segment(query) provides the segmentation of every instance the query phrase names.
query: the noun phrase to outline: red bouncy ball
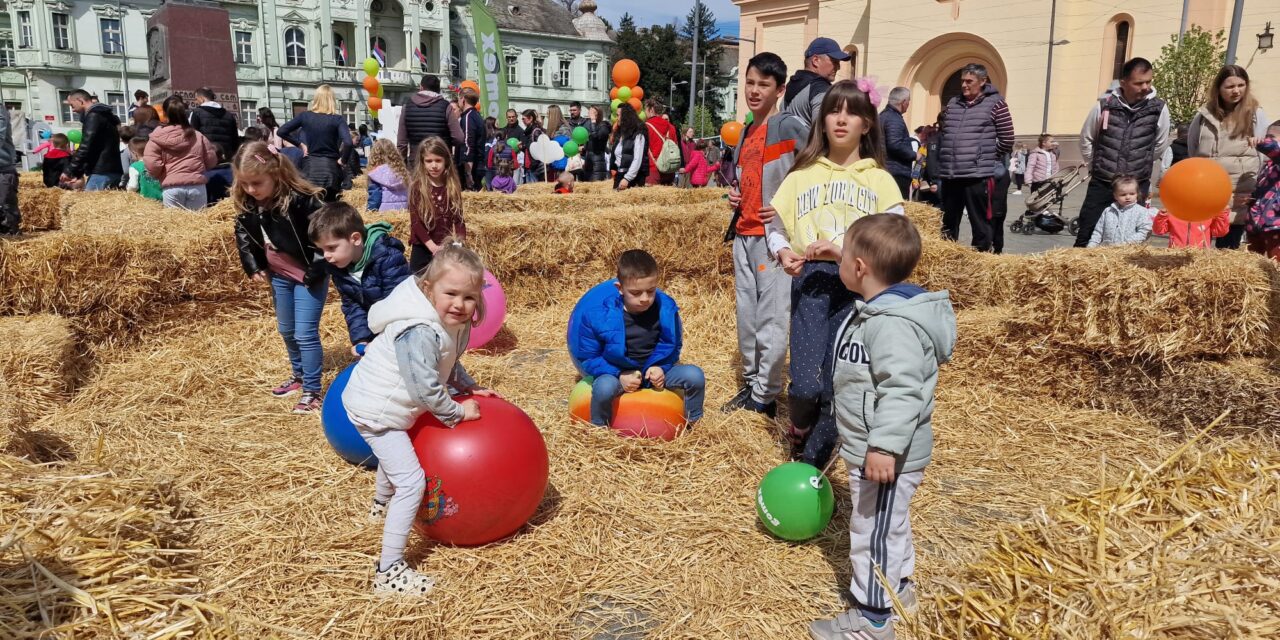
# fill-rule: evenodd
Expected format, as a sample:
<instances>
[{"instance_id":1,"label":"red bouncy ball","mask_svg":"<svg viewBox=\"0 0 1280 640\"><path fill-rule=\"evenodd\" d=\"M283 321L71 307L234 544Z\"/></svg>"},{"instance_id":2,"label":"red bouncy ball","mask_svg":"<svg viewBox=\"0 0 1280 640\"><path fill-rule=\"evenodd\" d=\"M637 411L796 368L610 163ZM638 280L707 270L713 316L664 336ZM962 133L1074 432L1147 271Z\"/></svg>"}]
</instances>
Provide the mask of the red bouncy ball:
<instances>
[{"instance_id":1,"label":"red bouncy ball","mask_svg":"<svg viewBox=\"0 0 1280 640\"><path fill-rule=\"evenodd\" d=\"M1187 158L1171 166L1161 179L1159 186L1159 196L1170 214L1179 219L1190 222L1205 222L1211 220L1229 206L1232 196L1232 185L1229 175L1217 162L1208 158Z\"/></svg>"},{"instance_id":2,"label":"red bouncy ball","mask_svg":"<svg viewBox=\"0 0 1280 640\"><path fill-rule=\"evenodd\" d=\"M548 454L542 435L528 415L502 398L474 397L480 406L481 419L461 422L450 430L429 413L422 415L408 433L427 478L427 487L415 526L423 536L452 545L468 546L483 545L509 536L524 526L542 501L548 483ZM458 397L459 402L472 398Z\"/></svg>"}]
</instances>

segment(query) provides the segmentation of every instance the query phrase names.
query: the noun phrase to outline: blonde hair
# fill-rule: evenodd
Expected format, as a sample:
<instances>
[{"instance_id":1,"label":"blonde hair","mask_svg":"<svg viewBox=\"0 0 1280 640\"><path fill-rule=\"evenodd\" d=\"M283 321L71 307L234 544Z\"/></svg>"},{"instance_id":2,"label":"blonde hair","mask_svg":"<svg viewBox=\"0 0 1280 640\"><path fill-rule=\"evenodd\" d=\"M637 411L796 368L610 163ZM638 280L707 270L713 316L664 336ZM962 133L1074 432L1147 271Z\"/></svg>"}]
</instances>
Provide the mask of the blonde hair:
<instances>
[{"instance_id":1,"label":"blonde hair","mask_svg":"<svg viewBox=\"0 0 1280 640\"><path fill-rule=\"evenodd\" d=\"M410 176L403 158L394 144L388 139L380 138L375 140L370 150L368 160L368 170L371 171L379 166L389 165L394 172L406 185L410 185Z\"/></svg>"},{"instance_id":2,"label":"blonde hair","mask_svg":"<svg viewBox=\"0 0 1280 640\"><path fill-rule=\"evenodd\" d=\"M472 278L472 284L482 293L484 285L485 266L480 256L475 252L467 248L452 235L444 241L440 250L434 253L430 263L418 272L419 285L428 297L431 284L441 279L448 270L456 268L466 271ZM478 295L474 325L483 321L486 311L483 295Z\"/></svg>"},{"instance_id":3,"label":"blonde hair","mask_svg":"<svg viewBox=\"0 0 1280 640\"><path fill-rule=\"evenodd\" d=\"M425 169L425 161L428 156L434 155L444 159L444 174L443 179L446 190L447 207L461 217L462 196L459 177L449 147L441 138L433 136L426 139L419 144L415 157L415 170L409 195L409 214L419 216L424 226L430 229L435 219L446 212L436 210L436 205L431 196L431 180Z\"/></svg>"},{"instance_id":4,"label":"blonde hair","mask_svg":"<svg viewBox=\"0 0 1280 640\"><path fill-rule=\"evenodd\" d=\"M322 84L317 87L314 97L308 108L309 111L322 114L335 114L338 112L336 100L331 86L327 84Z\"/></svg>"},{"instance_id":5,"label":"blonde hair","mask_svg":"<svg viewBox=\"0 0 1280 640\"><path fill-rule=\"evenodd\" d=\"M1252 94L1250 76L1244 67L1232 64L1223 66L1214 81L1206 106L1207 110L1222 124L1225 131L1231 138L1250 138L1253 134L1259 102ZM1245 84L1245 93L1233 109L1222 103L1221 88L1225 81L1233 77L1240 78Z\"/></svg>"},{"instance_id":6,"label":"blonde hair","mask_svg":"<svg viewBox=\"0 0 1280 640\"><path fill-rule=\"evenodd\" d=\"M271 150L265 142L255 141L241 146L233 166L233 183L230 190L230 196L237 211L246 211L252 208L260 208L276 212L286 212L294 196L315 197L324 190L314 185L302 177L289 159ZM261 205L245 192L242 181L246 176L265 176L270 177L274 182L274 190L267 205Z\"/></svg>"},{"instance_id":7,"label":"blonde hair","mask_svg":"<svg viewBox=\"0 0 1280 640\"><path fill-rule=\"evenodd\" d=\"M561 126L564 122L563 112L558 105L550 105L547 109L547 113L544 125L544 129L551 135L555 135L555 133Z\"/></svg>"}]
</instances>

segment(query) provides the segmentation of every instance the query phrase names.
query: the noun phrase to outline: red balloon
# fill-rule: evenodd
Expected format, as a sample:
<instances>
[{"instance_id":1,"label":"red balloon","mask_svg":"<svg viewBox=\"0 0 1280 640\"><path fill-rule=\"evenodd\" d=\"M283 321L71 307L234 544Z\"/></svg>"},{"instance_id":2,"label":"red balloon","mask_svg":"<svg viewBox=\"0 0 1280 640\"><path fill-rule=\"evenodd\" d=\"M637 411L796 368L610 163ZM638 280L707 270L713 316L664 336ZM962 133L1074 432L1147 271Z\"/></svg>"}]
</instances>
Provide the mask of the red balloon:
<instances>
[{"instance_id":1,"label":"red balloon","mask_svg":"<svg viewBox=\"0 0 1280 640\"><path fill-rule=\"evenodd\" d=\"M1230 205L1233 190L1229 175L1218 163L1208 158L1196 157L1185 159L1171 166L1161 179L1159 186L1159 197L1171 215L1179 219L1190 222L1204 222L1214 218Z\"/></svg>"},{"instance_id":2,"label":"red balloon","mask_svg":"<svg viewBox=\"0 0 1280 640\"><path fill-rule=\"evenodd\" d=\"M379 80L374 76L366 76L362 82L362 85L366 92L372 95L376 96L379 86Z\"/></svg>"},{"instance_id":3,"label":"red balloon","mask_svg":"<svg viewBox=\"0 0 1280 640\"><path fill-rule=\"evenodd\" d=\"M513 405L500 398L476 397L482 417L478 420L462 422L450 430L430 413L422 415L408 433L427 478L427 490L417 517L416 527L422 535L444 543L463 546L483 545L509 536L524 526L542 501L548 483L548 454L542 435L529 416Z\"/></svg>"}]
</instances>

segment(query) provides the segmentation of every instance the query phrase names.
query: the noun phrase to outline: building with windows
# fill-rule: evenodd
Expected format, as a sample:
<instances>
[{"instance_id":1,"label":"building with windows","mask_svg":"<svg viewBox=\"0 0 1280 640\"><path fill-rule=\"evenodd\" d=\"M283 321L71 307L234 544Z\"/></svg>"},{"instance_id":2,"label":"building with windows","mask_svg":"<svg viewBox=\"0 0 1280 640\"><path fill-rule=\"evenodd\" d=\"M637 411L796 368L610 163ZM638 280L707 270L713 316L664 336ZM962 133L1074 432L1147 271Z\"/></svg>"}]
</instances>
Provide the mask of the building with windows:
<instances>
[{"instance_id":1,"label":"building with windows","mask_svg":"<svg viewBox=\"0 0 1280 640\"><path fill-rule=\"evenodd\" d=\"M970 61L986 65L993 82L1007 97L1019 137L1046 133L1075 138L1092 103L1109 87L1125 60L1138 55L1156 61L1163 46L1179 32L1183 3L1177 0L1125 0L1119 3L1070 0L1027 2L1000 2L993 0L898 0L889 6L869 0L733 0L741 11L740 31L744 39L754 39L753 47L743 47L739 58L742 69L755 50L779 53L791 71L799 67L808 41L821 35L835 39L854 57L840 71L842 77L874 75L880 85L910 87L913 99L907 119L911 127L933 122L945 101L959 92L959 69ZM1279 18L1276 2L1244 2L1236 62L1250 70L1255 95L1264 106L1280 105L1280 84L1270 79L1280 77L1280 52L1273 51L1270 22ZM1230 28L1233 4L1230 0L1186 0L1189 23L1213 31ZM745 102L738 98L738 115L746 113Z\"/></svg>"}]
</instances>

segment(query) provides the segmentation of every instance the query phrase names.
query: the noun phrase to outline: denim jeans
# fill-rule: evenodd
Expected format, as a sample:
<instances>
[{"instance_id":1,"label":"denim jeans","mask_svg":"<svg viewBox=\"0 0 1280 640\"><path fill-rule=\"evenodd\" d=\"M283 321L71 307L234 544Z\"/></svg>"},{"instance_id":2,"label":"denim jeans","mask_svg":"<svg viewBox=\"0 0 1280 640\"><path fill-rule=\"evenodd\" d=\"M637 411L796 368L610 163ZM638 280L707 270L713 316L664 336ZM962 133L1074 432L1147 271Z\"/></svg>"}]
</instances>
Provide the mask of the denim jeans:
<instances>
[{"instance_id":1,"label":"denim jeans","mask_svg":"<svg viewBox=\"0 0 1280 640\"><path fill-rule=\"evenodd\" d=\"M279 331L285 344L294 377L302 379L304 392L320 393L321 389L321 377L323 353L319 335L319 324L328 288L327 276L309 288L286 278L273 274L271 278L273 297Z\"/></svg>"},{"instance_id":2,"label":"denim jeans","mask_svg":"<svg viewBox=\"0 0 1280 640\"><path fill-rule=\"evenodd\" d=\"M685 417L691 424L702 418L705 380L702 370L694 365L675 365L666 373L664 388L683 392ZM622 384L617 376L607 375L596 376L592 384L591 415L592 423L599 426L607 426L612 421L613 401L623 394ZM642 387L651 387L650 383L646 380Z\"/></svg>"},{"instance_id":3,"label":"denim jeans","mask_svg":"<svg viewBox=\"0 0 1280 640\"><path fill-rule=\"evenodd\" d=\"M114 188L121 182L122 174L92 174L87 177L84 189L87 192L107 190Z\"/></svg>"},{"instance_id":4,"label":"denim jeans","mask_svg":"<svg viewBox=\"0 0 1280 640\"><path fill-rule=\"evenodd\" d=\"M170 208L179 208L194 212L207 207L207 188L205 184L193 185L172 186L163 189L162 194L163 206Z\"/></svg>"}]
</instances>

